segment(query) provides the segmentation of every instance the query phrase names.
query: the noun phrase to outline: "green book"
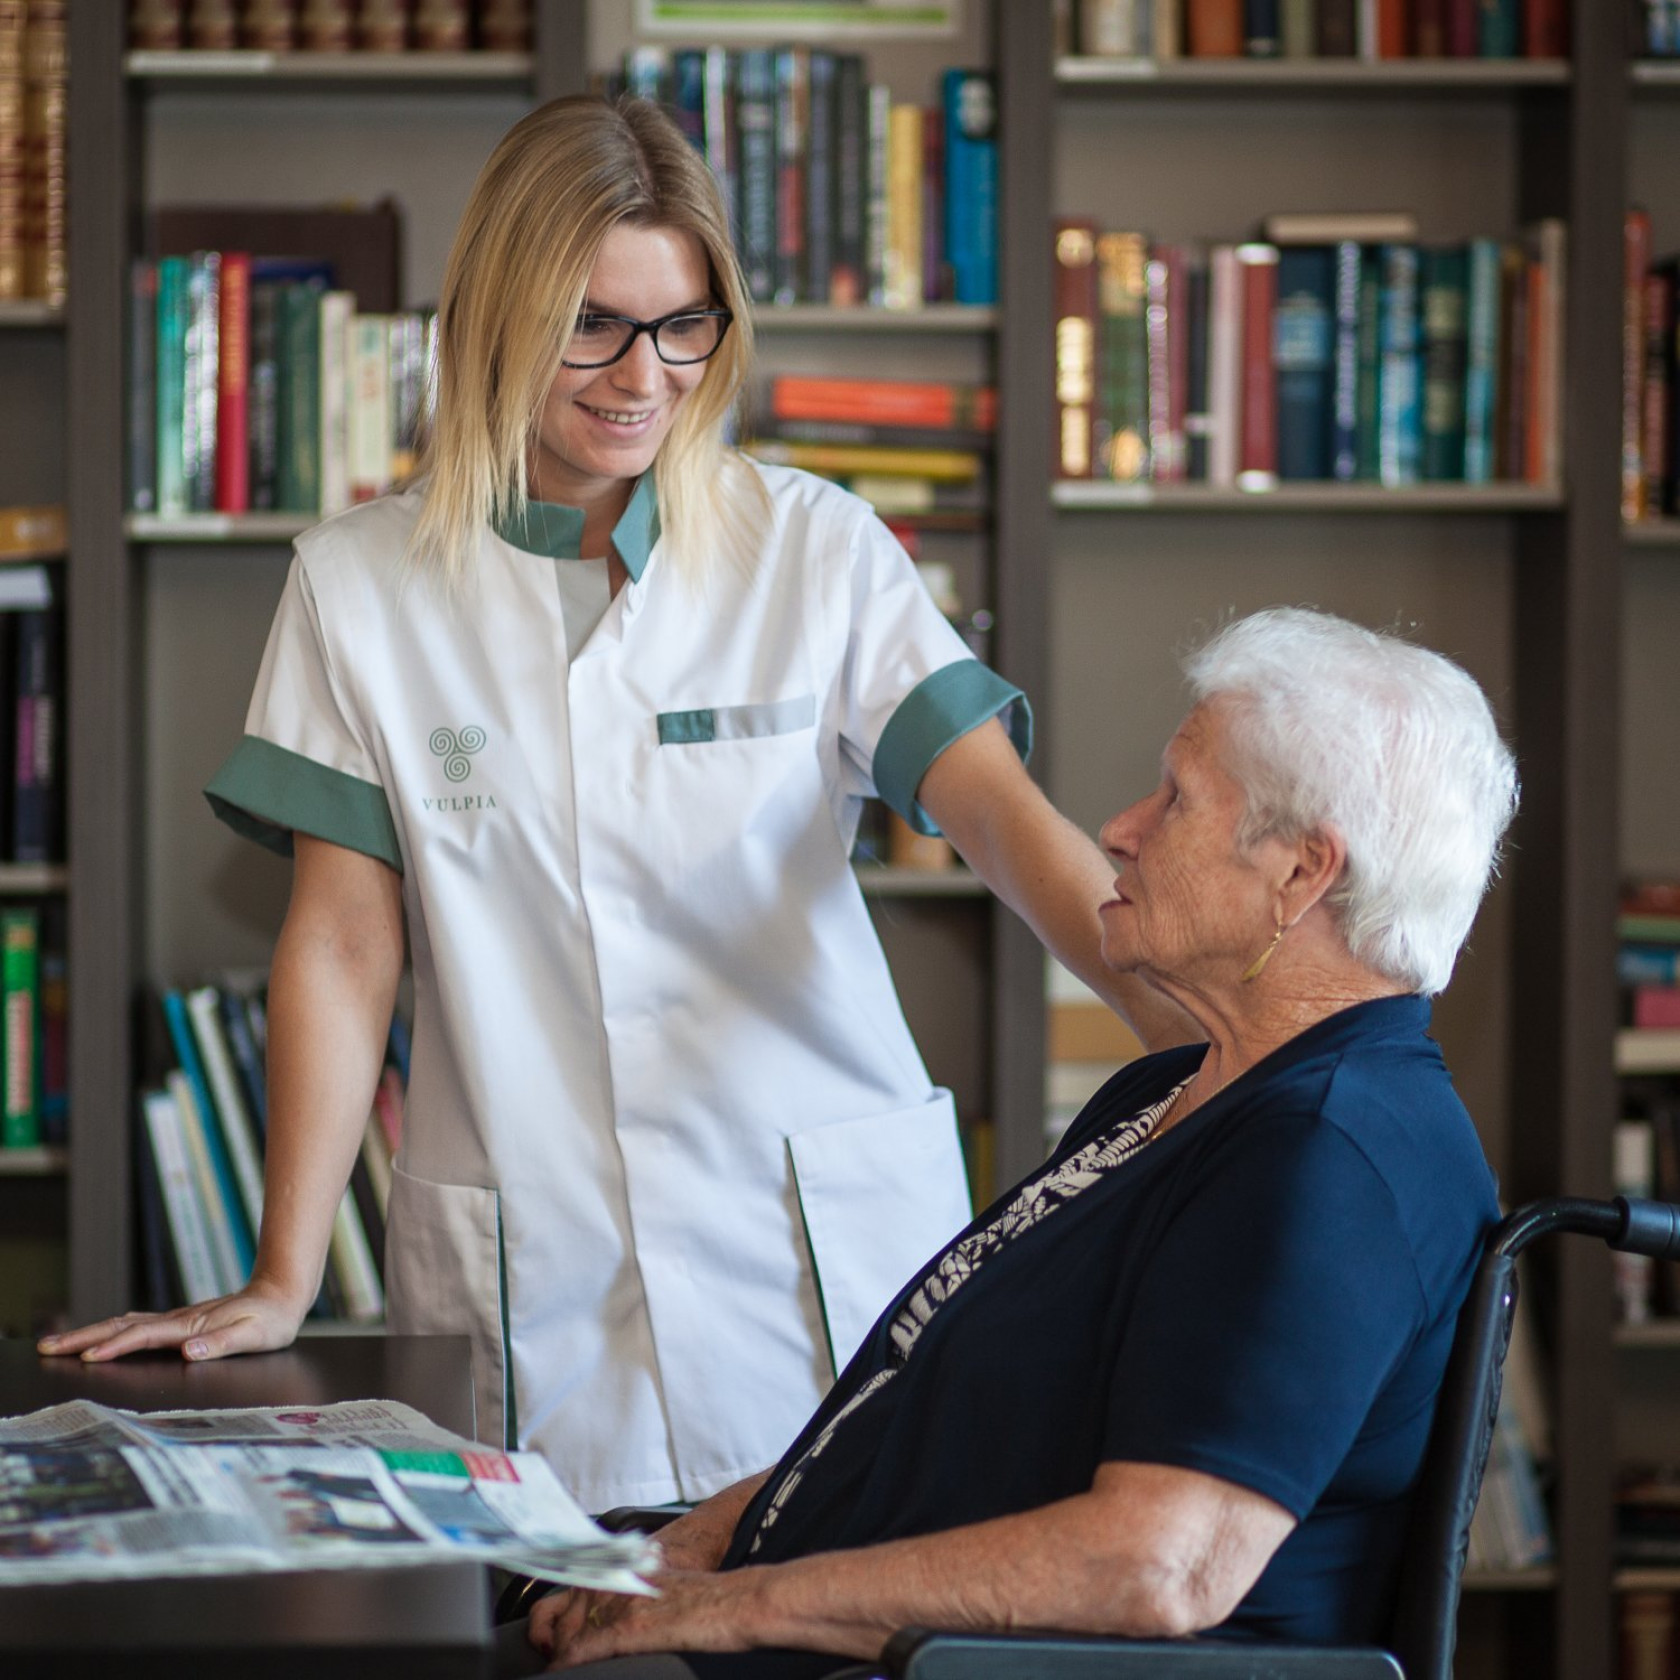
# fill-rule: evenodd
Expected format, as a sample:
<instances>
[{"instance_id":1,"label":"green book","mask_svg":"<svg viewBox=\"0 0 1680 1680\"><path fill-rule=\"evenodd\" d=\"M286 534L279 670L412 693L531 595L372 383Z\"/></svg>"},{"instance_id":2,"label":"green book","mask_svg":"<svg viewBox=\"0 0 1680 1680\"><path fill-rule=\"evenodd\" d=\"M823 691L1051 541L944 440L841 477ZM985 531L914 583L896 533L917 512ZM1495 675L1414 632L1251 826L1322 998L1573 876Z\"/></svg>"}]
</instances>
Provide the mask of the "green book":
<instances>
[{"instance_id":1,"label":"green book","mask_svg":"<svg viewBox=\"0 0 1680 1680\"><path fill-rule=\"evenodd\" d=\"M315 283L292 283L281 288L278 307L278 509L315 515L320 506L320 311L323 288Z\"/></svg>"},{"instance_id":2,"label":"green book","mask_svg":"<svg viewBox=\"0 0 1680 1680\"><path fill-rule=\"evenodd\" d=\"M178 516L188 511L188 495L183 450L183 427L186 391L186 343L189 315L188 258L167 256L158 263L156 358L156 510L162 516Z\"/></svg>"},{"instance_id":3,"label":"green book","mask_svg":"<svg viewBox=\"0 0 1680 1680\"><path fill-rule=\"evenodd\" d=\"M0 1143L7 1147L36 1147L41 1143L37 1019L39 1008L38 948L39 938L37 912L25 909L0 912L0 999L4 1015L4 1091L0 1119Z\"/></svg>"},{"instance_id":4,"label":"green book","mask_svg":"<svg viewBox=\"0 0 1680 1680\"><path fill-rule=\"evenodd\" d=\"M1380 478L1380 308L1381 288L1379 255L1375 245L1362 248L1358 284L1356 339L1356 387L1357 465L1355 477L1360 481L1375 482Z\"/></svg>"},{"instance_id":5,"label":"green book","mask_svg":"<svg viewBox=\"0 0 1680 1680\"><path fill-rule=\"evenodd\" d=\"M1098 384L1095 417L1094 458L1100 474L1119 481L1136 481L1150 477L1149 424L1149 355L1147 315L1149 246L1142 233L1115 232L1102 234L1096 241L1098 312Z\"/></svg>"},{"instance_id":6,"label":"green book","mask_svg":"<svg viewBox=\"0 0 1680 1680\"><path fill-rule=\"evenodd\" d=\"M1468 344L1469 251L1464 246L1423 250L1419 254L1419 292L1422 338L1422 398L1421 477L1426 481L1462 481L1465 476L1465 392Z\"/></svg>"}]
</instances>

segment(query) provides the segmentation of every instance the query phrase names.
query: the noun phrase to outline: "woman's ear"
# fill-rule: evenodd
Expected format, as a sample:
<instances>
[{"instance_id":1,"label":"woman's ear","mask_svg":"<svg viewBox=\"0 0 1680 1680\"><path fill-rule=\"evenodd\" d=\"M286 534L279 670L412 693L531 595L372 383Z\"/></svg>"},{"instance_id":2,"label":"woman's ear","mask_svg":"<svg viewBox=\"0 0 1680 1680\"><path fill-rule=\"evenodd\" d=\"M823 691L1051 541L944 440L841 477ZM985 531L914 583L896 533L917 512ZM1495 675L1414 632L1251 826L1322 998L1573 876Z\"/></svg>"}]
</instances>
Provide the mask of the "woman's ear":
<instances>
[{"instance_id":1,"label":"woman's ear","mask_svg":"<svg viewBox=\"0 0 1680 1680\"><path fill-rule=\"evenodd\" d=\"M1291 926L1310 911L1335 885L1345 869L1347 858L1346 842L1334 825L1327 824L1303 835L1293 844L1294 864L1280 889L1284 925Z\"/></svg>"}]
</instances>

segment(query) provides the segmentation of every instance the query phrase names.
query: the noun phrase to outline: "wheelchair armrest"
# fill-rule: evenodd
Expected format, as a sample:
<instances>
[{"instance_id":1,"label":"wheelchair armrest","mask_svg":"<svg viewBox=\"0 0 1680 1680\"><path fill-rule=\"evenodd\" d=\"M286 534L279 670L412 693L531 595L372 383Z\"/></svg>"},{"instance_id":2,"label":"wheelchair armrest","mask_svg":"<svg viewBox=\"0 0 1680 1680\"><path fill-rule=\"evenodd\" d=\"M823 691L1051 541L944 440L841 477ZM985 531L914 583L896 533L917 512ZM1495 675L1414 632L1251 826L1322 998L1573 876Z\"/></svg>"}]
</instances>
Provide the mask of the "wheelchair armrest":
<instances>
[{"instance_id":1,"label":"wheelchair armrest","mask_svg":"<svg viewBox=\"0 0 1680 1680\"><path fill-rule=\"evenodd\" d=\"M692 1509L690 1504L674 1503L669 1505L650 1507L629 1506L613 1508L595 1518L597 1525L610 1533L640 1532L652 1534Z\"/></svg>"},{"instance_id":2,"label":"wheelchair armrest","mask_svg":"<svg viewBox=\"0 0 1680 1680\"><path fill-rule=\"evenodd\" d=\"M1394 1657L1379 1650L1192 1641L1138 1640L1053 1634L969 1635L908 1628L896 1633L884 1648L882 1664L892 1680L1405 1680Z\"/></svg>"},{"instance_id":3,"label":"wheelchair armrest","mask_svg":"<svg viewBox=\"0 0 1680 1680\"><path fill-rule=\"evenodd\" d=\"M515 1574L499 1579L493 1614L493 1622L498 1626L527 1617L536 1601L554 1589L552 1581ZM620 1507L612 1509L595 1519L598 1525L609 1533L640 1532L652 1534L690 1509L688 1505L675 1504L661 1507Z\"/></svg>"}]
</instances>

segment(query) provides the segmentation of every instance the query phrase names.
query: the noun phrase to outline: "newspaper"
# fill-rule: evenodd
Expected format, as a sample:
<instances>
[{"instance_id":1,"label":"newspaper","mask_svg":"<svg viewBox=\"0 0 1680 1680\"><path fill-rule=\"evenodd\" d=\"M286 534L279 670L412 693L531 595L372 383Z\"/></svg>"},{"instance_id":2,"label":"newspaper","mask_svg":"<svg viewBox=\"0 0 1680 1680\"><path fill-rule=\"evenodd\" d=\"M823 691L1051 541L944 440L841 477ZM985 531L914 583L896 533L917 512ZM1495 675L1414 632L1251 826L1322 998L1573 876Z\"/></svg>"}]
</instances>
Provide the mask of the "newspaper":
<instances>
[{"instance_id":1,"label":"newspaper","mask_svg":"<svg viewBox=\"0 0 1680 1680\"><path fill-rule=\"evenodd\" d=\"M319 1406L135 1414L79 1400L0 1421L0 1586L75 1580L404 1565L471 1558L560 1583L647 1594L642 1576L658 1567L658 1546L644 1535L608 1535L585 1516L539 1454L493 1450L453 1434L397 1401L369 1400Z\"/></svg>"}]
</instances>

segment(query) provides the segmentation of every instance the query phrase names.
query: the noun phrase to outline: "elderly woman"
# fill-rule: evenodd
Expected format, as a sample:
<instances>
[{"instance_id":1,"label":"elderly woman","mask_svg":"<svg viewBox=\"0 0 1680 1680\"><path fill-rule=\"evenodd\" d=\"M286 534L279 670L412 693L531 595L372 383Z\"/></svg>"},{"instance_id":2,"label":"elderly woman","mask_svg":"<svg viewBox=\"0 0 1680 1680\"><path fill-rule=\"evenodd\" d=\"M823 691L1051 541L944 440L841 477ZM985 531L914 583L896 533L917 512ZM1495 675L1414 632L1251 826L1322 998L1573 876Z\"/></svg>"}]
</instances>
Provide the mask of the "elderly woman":
<instances>
[{"instance_id":1,"label":"elderly woman","mask_svg":"<svg viewBox=\"0 0 1680 1680\"><path fill-rule=\"evenodd\" d=\"M1165 750L1159 786L1102 830L1117 879L1101 913L1107 964L1145 978L1195 1018L1207 1043L1145 1056L1094 1097L1045 1168L1000 1199L909 1282L776 1468L709 1500L669 1528L657 1599L567 1592L538 1604L531 1643L565 1666L640 1652L680 1652L701 1674L810 1674L874 1652L902 1624L981 1630L1033 1625L1107 1633L1361 1642L1383 1637L1404 1522L1461 1302L1497 1202L1477 1137L1427 1027L1490 877L1515 801L1515 768L1477 685L1443 657L1321 614L1275 609L1232 624L1187 662L1194 705Z\"/></svg>"}]
</instances>

